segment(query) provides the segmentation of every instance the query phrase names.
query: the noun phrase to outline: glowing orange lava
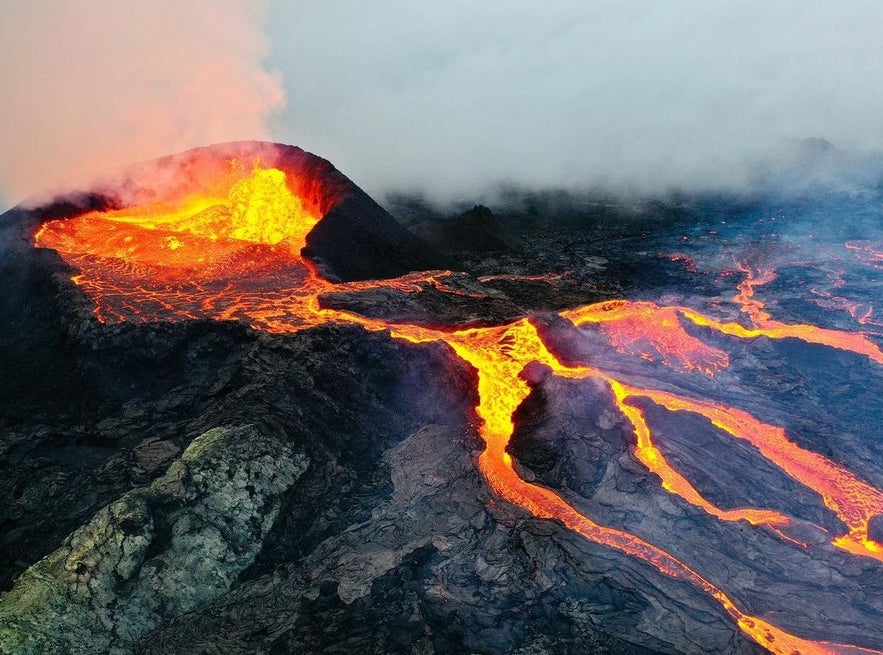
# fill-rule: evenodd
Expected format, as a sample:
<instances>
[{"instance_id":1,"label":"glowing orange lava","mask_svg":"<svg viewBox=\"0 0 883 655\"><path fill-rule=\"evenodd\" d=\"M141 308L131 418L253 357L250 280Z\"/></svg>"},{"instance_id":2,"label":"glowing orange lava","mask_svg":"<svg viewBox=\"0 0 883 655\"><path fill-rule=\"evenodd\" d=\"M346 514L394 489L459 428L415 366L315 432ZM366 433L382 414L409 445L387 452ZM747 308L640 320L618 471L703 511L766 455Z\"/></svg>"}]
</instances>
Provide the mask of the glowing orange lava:
<instances>
[{"instance_id":1,"label":"glowing orange lava","mask_svg":"<svg viewBox=\"0 0 883 655\"><path fill-rule=\"evenodd\" d=\"M576 325L599 324L602 331L613 346L621 353L637 356L650 361L659 361L671 367L686 371L700 371L710 375L729 365L729 357L724 351L709 345L690 335L684 329L679 316L681 308L660 306L650 302L608 301L561 312L561 316L570 320Z\"/></svg>"},{"instance_id":2,"label":"glowing orange lava","mask_svg":"<svg viewBox=\"0 0 883 655\"><path fill-rule=\"evenodd\" d=\"M61 220L44 223L36 238L38 245L51 248L68 255L121 260L132 266L154 268L168 280L185 279L195 274L201 277L213 275L216 266L255 244L271 246L284 242L296 256L304 246L306 236L319 220L287 187L285 174L280 169L256 169L249 176L233 184L226 198L188 197L177 207L156 206L86 214L70 221Z\"/></svg>"},{"instance_id":3,"label":"glowing orange lava","mask_svg":"<svg viewBox=\"0 0 883 655\"><path fill-rule=\"evenodd\" d=\"M287 333L330 322L354 323L412 343L443 342L478 371L480 434L486 445L477 462L494 493L538 517L555 519L583 537L643 560L666 575L687 582L716 600L744 633L769 651L780 655L834 653L881 653L865 648L801 639L741 610L724 591L672 555L631 533L597 524L552 490L520 479L507 448L515 428L512 416L532 391L523 377L524 368L535 361L564 378L596 378L608 384L613 401L635 430L634 454L643 465L661 478L664 489L720 519L773 527L788 524L789 516L765 508L720 509L705 499L682 474L669 464L655 442L642 410L631 401L643 397L672 412L689 412L706 417L717 429L752 444L759 453L795 480L819 493L827 506L845 523L849 531L832 542L849 553L883 560L881 546L868 538L868 520L883 511L883 494L836 463L792 443L782 428L768 424L743 411L657 389L640 388L589 365L565 365L549 349L532 322L527 317L503 326L450 330L390 322L321 306L321 294L385 287L410 292L430 285L445 290L448 271L411 274L394 280L334 284L320 277L312 264L299 256L307 234L321 217L317 208L298 199L280 169L257 169L231 185L226 196L189 198L174 207L158 206L86 214L72 219L46 222L36 236L36 245L56 250L79 271L72 279L94 300L99 321L176 320L191 318L236 319L270 332ZM577 327L595 325L616 350L688 373L712 375L730 365L727 353L686 332L685 321L737 338L792 338L862 354L883 365L883 352L864 335L776 322L754 296L754 287L774 279L772 271L747 271L735 300L754 327L719 321L685 307L665 307L647 302L616 301L584 306L560 313Z\"/></svg>"},{"instance_id":4,"label":"glowing orange lava","mask_svg":"<svg viewBox=\"0 0 883 655\"><path fill-rule=\"evenodd\" d=\"M739 292L734 298L751 320L755 327L747 328L739 323L717 321L688 308L680 308L681 313L698 325L709 327L722 333L742 338L752 338L763 336L774 339L794 338L807 342L853 352L864 355L879 364L883 364L883 351L864 334L821 328L813 325L799 324L792 325L773 320L765 310L765 305L754 297L754 287L768 283L775 279L775 272L766 270L757 273L743 266L741 270L746 273L746 278L739 286Z\"/></svg>"}]
</instances>

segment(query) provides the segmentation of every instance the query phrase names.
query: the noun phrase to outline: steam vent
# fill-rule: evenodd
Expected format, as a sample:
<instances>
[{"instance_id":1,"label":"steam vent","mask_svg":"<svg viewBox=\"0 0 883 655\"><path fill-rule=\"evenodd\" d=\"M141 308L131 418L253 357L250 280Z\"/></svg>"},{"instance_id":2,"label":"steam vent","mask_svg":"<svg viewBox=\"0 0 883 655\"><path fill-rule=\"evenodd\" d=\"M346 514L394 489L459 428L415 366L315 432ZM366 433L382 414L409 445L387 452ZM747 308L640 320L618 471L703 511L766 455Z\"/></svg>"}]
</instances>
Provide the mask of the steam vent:
<instances>
[{"instance_id":1,"label":"steam vent","mask_svg":"<svg viewBox=\"0 0 883 655\"><path fill-rule=\"evenodd\" d=\"M813 200L813 211L851 217L824 242L804 227L816 219L804 201L732 205L725 197L662 205L578 203L527 195L501 211L478 206L454 217L402 202L389 213L326 161L298 148L268 143L230 143L149 161L41 206L21 205L0 217L0 463L5 483L0 491L0 653L706 653L883 653L883 460L878 439L883 417L883 320L877 315L883 243L876 238L883 199L830 194Z\"/></svg>"}]
</instances>

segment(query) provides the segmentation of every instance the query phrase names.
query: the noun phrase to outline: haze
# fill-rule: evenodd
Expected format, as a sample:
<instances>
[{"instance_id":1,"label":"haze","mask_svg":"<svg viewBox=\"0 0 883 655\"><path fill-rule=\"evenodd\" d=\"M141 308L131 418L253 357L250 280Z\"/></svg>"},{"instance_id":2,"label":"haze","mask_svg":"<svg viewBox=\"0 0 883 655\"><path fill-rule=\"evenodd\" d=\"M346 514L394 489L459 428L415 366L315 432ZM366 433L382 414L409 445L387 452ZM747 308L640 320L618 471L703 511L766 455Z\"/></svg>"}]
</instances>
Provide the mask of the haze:
<instances>
[{"instance_id":1,"label":"haze","mask_svg":"<svg viewBox=\"0 0 883 655\"><path fill-rule=\"evenodd\" d=\"M418 190L437 200L471 197L499 184L578 189L601 186L649 193L671 189L738 188L750 182L758 161L776 159L785 139L825 138L846 151L883 150L883 48L880 37L883 6L875 2L744 2L727 4L680 0L665 3L609 2L365 3L339 1L271 3L265 12L250 2L162 2L124 10L111 2L7 2L0 28L5 93L0 101L0 180L9 200L101 168L223 139L266 138L298 145L327 158L371 194Z\"/></svg>"}]
</instances>

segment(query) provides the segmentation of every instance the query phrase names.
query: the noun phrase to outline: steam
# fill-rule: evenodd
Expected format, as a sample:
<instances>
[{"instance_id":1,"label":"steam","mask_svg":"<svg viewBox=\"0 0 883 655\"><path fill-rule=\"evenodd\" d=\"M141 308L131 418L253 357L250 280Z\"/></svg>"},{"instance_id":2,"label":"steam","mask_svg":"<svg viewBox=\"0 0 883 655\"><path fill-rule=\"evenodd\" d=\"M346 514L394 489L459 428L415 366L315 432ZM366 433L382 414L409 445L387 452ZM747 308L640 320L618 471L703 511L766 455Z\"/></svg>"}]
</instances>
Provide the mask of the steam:
<instances>
[{"instance_id":1,"label":"steam","mask_svg":"<svg viewBox=\"0 0 883 655\"><path fill-rule=\"evenodd\" d=\"M834 4L817 0L750 1L727 3L678 0L658 4L634 0L468 2L456 0L433 4L392 1L371 4L371 11L353 11L351 3L331 0L320 3L279 4L271 24L275 59L283 70L290 97L289 107L276 126L277 136L325 156L371 193L411 187L441 198L464 197L501 182L530 187L582 188L596 186L638 190L746 188L758 177L814 153L792 152L794 140L823 138L846 152L883 149L883 51L880 44L883 4L866 0Z\"/></svg>"},{"instance_id":2,"label":"steam","mask_svg":"<svg viewBox=\"0 0 883 655\"><path fill-rule=\"evenodd\" d=\"M718 3L684 0L656 3L633 0L467 2L419 3L391 0L365 6L346 0L294 3L240 0L161 0L135 3L104 0L5 0L0 28L0 193L14 201L45 187L69 185L119 165L221 141L265 138L301 146L330 160L371 194L420 190L433 199L473 198L498 185L647 192L745 188L799 165L782 179L800 184L839 179L843 170L879 178L880 160L860 154L883 150L883 57L879 36L883 4L870 0L835 4L818 0Z\"/></svg>"},{"instance_id":3,"label":"steam","mask_svg":"<svg viewBox=\"0 0 883 655\"><path fill-rule=\"evenodd\" d=\"M266 69L262 61L269 47L264 32L266 13L265 3L246 0L155 0L135 3L110 0L68 0L52 2L6 0L0 25L0 76L3 92L0 96L0 193L14 203L33 193L87 182L97 175L121 165L219 141L269 138L268 117L285 103L280 77Z\"/></svg>"}]
</instances>

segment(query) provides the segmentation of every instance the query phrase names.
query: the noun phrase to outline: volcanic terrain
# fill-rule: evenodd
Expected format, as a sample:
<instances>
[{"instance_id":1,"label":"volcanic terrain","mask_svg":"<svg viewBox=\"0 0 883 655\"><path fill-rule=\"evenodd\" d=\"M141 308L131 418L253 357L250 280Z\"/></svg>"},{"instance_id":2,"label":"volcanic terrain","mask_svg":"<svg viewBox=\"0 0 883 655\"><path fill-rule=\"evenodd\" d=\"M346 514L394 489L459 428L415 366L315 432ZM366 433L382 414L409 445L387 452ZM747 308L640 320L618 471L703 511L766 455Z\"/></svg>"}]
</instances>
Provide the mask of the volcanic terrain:
<instances>
[{"instance_id":1,"label":"volcanic terrain","mask_svg":"<svg viewBox=\"0 0 883 655\"><path fill-rule=\"evenodd\" d=\"M455 217L436 217L413 199L392 200L391 215L327 162L296 147L238 142L194 150L128 168L116 177L42 205L18 207L0 217L0 464L6 484L0 492L0 653L709 653L883 653L883 467L878 432L883 413L883 319L877 316L883 253L880 192L744 199L709 197L643 202L549 194L520 194L498 210L477 205Z\"/></svg>"}]
</instances>

